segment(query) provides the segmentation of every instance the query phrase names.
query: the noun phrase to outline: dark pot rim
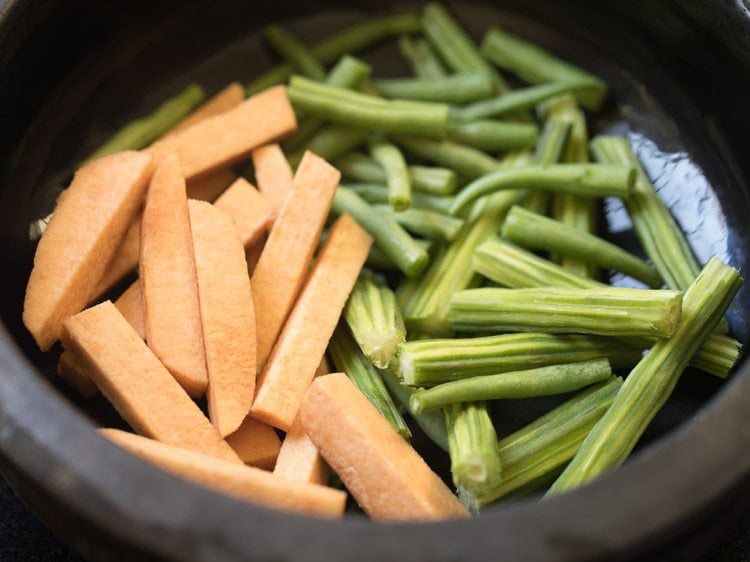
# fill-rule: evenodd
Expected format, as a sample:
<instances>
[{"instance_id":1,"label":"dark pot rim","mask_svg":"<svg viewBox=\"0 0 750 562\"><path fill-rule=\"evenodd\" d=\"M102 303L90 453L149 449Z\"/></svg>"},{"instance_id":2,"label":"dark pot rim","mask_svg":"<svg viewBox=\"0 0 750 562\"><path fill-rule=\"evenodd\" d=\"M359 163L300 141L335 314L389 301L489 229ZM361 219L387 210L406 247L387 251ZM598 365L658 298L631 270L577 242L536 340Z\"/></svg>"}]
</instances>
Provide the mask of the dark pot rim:
<instances>
[{"instance_id":1,"label":"dark pot rim","mask_svg":"<svg viewBox=\"0 0 750 562\"><path fill-rule=\"evenodd\" d=\"M357 516L334 521L295 516L236 501L174 478L118 449L96 433L94 425L61 396L27 358L3 324L0 329L0 467L36 510L43 511L42 503L51 499L67 509L66 515L45 514L52 527L65 529L63 518L79 520L102 533L113 544L128 544L135 551L169 559L228 560L247 558L282 560L352 559L371 560L450 560L501 555L513 560L619 559L647 554L688 536L725 507L727 498L739 497L750 481L750 413L744 398L750 395L750 364L745 363L693 421L646 448L620 469L577 491L542 502L524 500L486 511L478 520L423 524L376 524ZM0 6L0 29L7 23L19 2L12 0ZM70 537L76 547L93 554L94 537Z\"/></svg>"}]
</instances>

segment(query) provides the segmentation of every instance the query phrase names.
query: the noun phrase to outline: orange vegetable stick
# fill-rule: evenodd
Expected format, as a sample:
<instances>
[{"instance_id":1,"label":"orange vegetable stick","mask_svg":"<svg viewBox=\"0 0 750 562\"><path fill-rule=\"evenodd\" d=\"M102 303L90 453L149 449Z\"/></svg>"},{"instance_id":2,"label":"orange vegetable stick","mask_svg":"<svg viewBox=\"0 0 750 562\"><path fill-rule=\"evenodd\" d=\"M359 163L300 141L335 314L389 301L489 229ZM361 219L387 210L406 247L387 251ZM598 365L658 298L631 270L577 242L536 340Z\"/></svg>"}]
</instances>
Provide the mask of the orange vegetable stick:
<instances>
[{"instance_id":1,"label":"orange vegetable stick","mask_svg":"<svg viewBox=\"0 0 750 562\"><path fill-rule=\"evenodd\" d=\"M321 158L310 152L306 152L294 178L294 187L288 201L275 221L252 277L257 326L258 346L258 371L263 368L308 272L310 261L331 206L332 199L340 178L340 173Z\"/></svg>"},{"instance_id":2,"label":"orange vegetable stick","mask_svg":"<svg viewBox=\"0 0 750 562\"><path fill-rule=\"evenodd\" d=\"M262 235L258 241L257 241L246 250L246 260L248 268L248 276L252 279L256 267L266 243L267 239L267 235ZM256 323L257 321L257 313L256 315Z\"/></svg>"},{"instance_id":3,"label":"orange vegetable stick","mask_svg":"<svg viewBox=\"0 0 750 562\"><path fill-rule=\"evenodd\" d=\"M203 338L208 375L207 393L209 417L222 436L226 436L237 430L248 413L252 403L255 389L256 351L255 321L250 281L247 272L243 246L233 219L209 203L190 200L188 205L193 238Z\"/></svg>"},{"instance_id":4,"label":"orange vegetable stick","mask_svg":"<svg viewBox=\"0 0 750 562\"><path fill-rule=\"evenodd\" d=\"M297 125L295 115L284 86L277 86L268 89L246 100L228 111L201 121L185 129L156 142L147 149L158 163L170 153L177 152L180 156L186 178L192 178L233 164L248 156L253 148L281 137L295 130Z\"/></svg>"},{"instance_id":5,"label":"orange vegetable stick","mask_svg":"<svg viewBox=\"0 0 750 562\"><path fill-rule=\"evenodd\" d=\"M337 473L363 510L373 519L386 520L428 520L463 517L468 517L468 512L443 482L405 440L398 434L348 378L344 373L337 373L317 378L305 393L301 407L301 417L304 429L331 467Z\"/></svg>"},{"instance_id":6,"label":"orange vegetable stick","mask_svg":"<svg viewBox=\"0 0 750 562\"><path fill-rule=\"evenodd\" d=\"M257 184L261 192L268 197L272 204L274 217L277 216L293 188L293 172L280 146L274 143L262 146L253 150L251 154Z\"/></svg>"},{"instance_id":7,"label":"orange vegetable stick","mask_svg":"<svg viewBox=\"0 0 750 562\"><path fill-rule=\"evenodd\" d=\"M232 462L241 463L240 459L223 439L215 428L136 333L110 301L106 301L65 320L62 338L63 344L84 367L101 391L133 429L139 433L166 443L200 452Z\"/></svg>"},{"instance_id":8,"label":"orange vegetable stick","mask_svg":"<svg viewBox=\"0 0 750 562\"><path fill-rule=\"evenodd\" d=\"M341 517L345 508L346 495L343 491L316 485L287 481L261 469L245 466L239 466L197 453L174 447L119 430L104 429L99 432L107 438L133 455L191 482L202 485L235 498L277 509L322 517Z\"/></svg>"},{"instance_id":9,"label":"orange vegetable stick","mask_svg":"<svg viewBox=\"0 0 750 562\"><path fill-rule=\"evenodd\" d=\"M275 427L288 431L296 417L303 394L309 385L320 362L349 295L371 248L372 238L349 215L344 214L334 223L329 236L319 254L307 281L259 379L256 397L251 410L253 416Z\"/></svg>"},{"instance_id":10,"label":"orange vegetable stick","mask_svg":"<svg viewBox=\"0 0 750 562\"><path fill-rule=\"evenodd\" d=\"M170 130L164 137L165 138L177 132L185 129L205 119L225 112L240 104L244 98L244 88L237 82L232 82L204 103Z\"/></svg>"},{"instance_id":11,"label":"orange vegetable stick","mask_svg":"<svg viewBox=\"0 0 750 562\"><path fill-rule=\"evenodd\" d=\"M281 445L281 441L276 432L271 426L247 416L237 431L226 437L226 441L233 449L244 463L266 470L273 470Z\"/></svg>"},{"instance_id":12,"label":"orange vegetable stick","mask_svg":"<svg viewBox=\"0 0 750 562\"><path fill-rule=\"evenodd\" d=\"M188 180L186 183L188 198L193 199L211 202L215 201L238 177L236 173L230 168L224 168L203 176Z\"/></svg>"},{"instance_id":13,"label":"orange vegetable stick","mask_svg":"<svg viewBox=\"0 0 750 562\"><path fill-rule=\"evenodd\" d=\"M137 280L114 302L115 306L140 337L145 340L145 324L143 313L142 294L139 281ZM97 394L98 390L95 384L78 361L67 351L63 351L59 358L58 373L65 381L87 398Z\"/></svg>"},{"instance_id":14,"label":"orange vegetable stick","mask_svg":"<svg viewBox=\"0 0 750 562\"><path fill-rule=\"evenodd\" d=\"M42 350L47 351L59 337L64 319L78 312L89 303L102 276L143 199L153 168L149 155L133 151L126 151L92 161L77 171L65 196L61 198L37 247L33 267L26 291L22 320Z\"/></svg>"},{"instance_id":15,"label":"orange vegetable stick","mask_svg":"<svg viewBox=\"0 0 750 562\"><path fill-rule=\"evenodd\" d=\"M272 209L269 200L246 180L240 177L214 202L215 207L233 218L241 239L243 246L247 248L259 240L261 236L267 232L272 216Z\"/></svg>"},{"instance_id":16,"label":"orange vegetable stick","mask_svg":"<svg viewBox=\"0 0 750 562\"><path fill-rule=\"evenodd\" d=\"M317 449L307 435L302 426L299 412L290 430L286 435L279 451L274 471L278 476L297 481L326 485L330 475L330 469L320 455ZM315 373L315 377L322 376L331 372L327 361L324 357Z\"/></svg>"},{"instance_id":17,"label":"orange vegetable stick","mask_svg":"<svg viewBox=\"0 0 750 562\"><path fill-rule=\"evenodd\" d=\"M208 384L194 252L185 186L179 161L177 155L170 155L157 167L148 192L143 214L140 259L140 277L143 296L144 313L148 345L190 396L197 397L203 394Z\"/></svg>"}]
</instances>

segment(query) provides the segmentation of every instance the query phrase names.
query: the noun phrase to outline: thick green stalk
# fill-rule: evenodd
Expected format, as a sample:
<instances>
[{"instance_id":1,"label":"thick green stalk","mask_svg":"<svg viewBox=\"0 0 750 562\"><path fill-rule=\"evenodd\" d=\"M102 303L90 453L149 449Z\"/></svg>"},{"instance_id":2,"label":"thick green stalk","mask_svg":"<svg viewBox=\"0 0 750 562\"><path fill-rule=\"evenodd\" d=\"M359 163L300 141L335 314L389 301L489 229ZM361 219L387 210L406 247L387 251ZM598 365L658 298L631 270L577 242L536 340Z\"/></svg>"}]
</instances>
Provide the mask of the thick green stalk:
<instances>
[{"instance_id":1,"label":"thick green stalk","mask_svg":"<svg viewBox=\"0 0 750 562\"><path fill-rule=\"evenodd\" d=\"M448 433L449 454L451 461L451 469L454 485L473 494L481 494L484 490L496 487L502 480L502 468L497 448L497 437L485 403L476 401L475 403L455 404L446 407L444 411L446 428Z\"/></svg>"},{"instance_id":2,"label":"thick green stalk","mask_svg":"<svg viewBox=\"0 0 750 562\"><path fill-rule=\"evenodd\" d=\"M474 269L489 279L501 285L518 288L551 286L589 288L604 287L608 286L594 280L581 277L565 270L556 264L543 259L527 251L493 237L476 250L473 265ZM727 377L741 356L741 345L733 338L713 333L693 357L690 364L722 379ZM649 348L652 344L651 340L639 338L627 338L630 343L644 349Z\"/></svg>"},{"instance_id":3,"label":"thick green stalk","mask_svg":"<svg viewBox=\"0 0 750 562\"><path fill-rule=\"evenodd\" d=\"M331 64L344 55L360 51L388 37L420 32L422 27L420 18L415 14L407 12L378 18L370 18L363 22L356 23L333 35L317 43L310 49L312 54L323 64ZM274 67L262 74L247 86L246 91L248 96L252 95L273 86L285 82L293 72L291 65L287 64L282 64Z\"/></svg>"},{"instance_id":4,"label":"thick green stalk","mask_svg":"<svg viewBox=\"0 0 750 562\"><path fill-rule=\"evenodd\" d=\"M522 188L526 189L570 193L594 197L616 196L624 199L628 197L635 179L635 171L633 167L601 164L557 164L546 166L534 166L496 171L473 181L457 194L451 208L452 213L457 215L463 212L472 203L479 198L497 191Z\"/></svg>"},{"instance_id":5,"label":"thick green stalk","mask_svg":"<svg viewBox=\"0 0 750 562\"><path fill-rule=\"evenodd\" d=\"M492 332L497 333L521 331L553 333L578 333L607 336L658 338L670 337L674 332L680 319L682 292L670 290L646 290L618 287L608 287L584 289L576 288L543 287L519 289L495 288L476 288L457 292L452 296L447 318L456 332Z\"/></svg>"},{"instance_id":6,"label":"thick green stalk","mask_svg":"<svg viewBox=\"0 0 750 562\"><path fill-rule=\"evenodd\" d=\"M453 72L481 72L490 77L494 84L496 92L503 92L509 89L508 85L496 70L485 60L477 49L473 40L443 6L439 4L429 4L423 12L422 21L425 34L430 44L440 55Z\"/></svg>"},{"instance_id":7,"label":"thick green stalk","mask_svg":"<svg viewBox=\"0 0 750 562\"><path fill-rule=\"evenodd\" d=\"M424 334L443 336L450 334L450 327L445 317L447 312L450 297L456 291L475 286L479 279L471 267L473 252L480 244L499 230L508 208L518 201L519 192L503 192L478 201L467 219L463 229L454 242L443 248L434 256L430 266L421 278L407 281L399 288L399 299L408 327ZM522 165L528 161L529 153L519 153L508 156L503 162L505 166Z\"/></svg>"},{"instance_id":8,"label":"thick green stalk","mask_svg":"<svg viewBox=\"0 0 750 562\"><path fill-rule=\"evenodd\" d=\"M412 180L403 155L398 147L381 139L369 141L370 155L382 168L385 174L389 193L388 200L391 207L397 211L405 211L411 206Z\"/></svg>"},{"instance_id":9,"label":"thick green stalk","mask_svg":"<svg viewBox=\"0 0 750 562\"><path fill-rule=\"evenodd\" d=\"M414 74L419 78L432 79L445 77L447 74L442 64L427 42L423 39L412 39L407 36L403 36L399 40L398 44L400 53Z\"/></svg>"},{"instance_id":10,"label":"thick green stalk","mask_svg":"<svg viewBox=\"0 0 750 562\"><path fill-rule=\"evenodd\" d=\"M488 75L480 72L465 72L437 78L399 78L374 80L374 85L384 97L389 98L458 104L466 103L487 98L495 92L494 83Z\"/></svg>"},{"instance_id":11,"label":"thick green stalk","mask_svg":"<svg viewBox=\"0 0 750 562\"><path fill-rule=\"evenodd\" d=\"M597 111L607 95L607 86L605 82L597 77L569 63L563 61L536 45L511 34L497 27L493 27L486 33L480 48L483 55L488 59L499 66L513 73L526 82L534 84L550 82L573 81L589 81L593 87L576 93L579 100L586 108Z\"/></svg>"},{"instance_id":12,"label":"thick green stalk","mask_svg":"<svg viewBox=\"0 0 750 562\"><path fill-rule=\"evenodd\" d=\"M527 249L540 250L555 253L560 256L571 256L583 262L592 263L607 269L615 269L642 281L653 288L661 287L663 282L659 273L637 257L615 245L600 238L554 220L526 210L520 207L514 207L508 214L501 232L502 236L512 242Z\"/></svg>"},{"instance_id":13,"label":"thick green stalk","mask_svg":"<svg viewBox=\"0 0 750 562\"><path fill-rule=\"evenodd\" d=\"M680 376L696 349L700 347L716 326L742 284L739 272L713 257L685 293L682 319L677 330L671 338L657 342L631 372L610 408L593 429L570 464L549 490L548 494L554 495L577 487L617 467L627 459L648 425L670 396Z\"/></svg>"},{"instance_id":14,"label":"thick green stalk","mask_svg":"<svg viewBox=\"0 0 750 562\"><path fill-rule=\"evenodd\" d=\"M309 114L343 126L398 135L414 135L440 139L446 136L450 109L447 104L399 100L385 100L372 95L365 94L319 83L300 76L293 76L288 87L288 94L295 108Z\"/></svg>"},{"instance_id":15,"label":"thick green stalk","mask_svg":"<svg viewBox=\"0 0 750 562\"><path fill-rule=\"evenodd\" d=\"M332 211L337 215L348 213L372 236L375 242L398 266L401 271L408 277L419 275L428 264L429 256L425 250L396 222L374 211L371 206L354 192L342 186L338 186L332 206Z\"/></svg>"},{"instance_id":16,"label":"thick green stalk","mask_svg":"<svg viewBox=\"0 0 750 562\"><path fill-rule=\"evenodd\" d=\"M347 183L344 186L357 194L370 204L389 204L388 189L386 185L378 183ZM434 211L443 214L448 214L452 198L424 193L416 192L412 194L412 207Z\"/></svg>"},{"instance_id":17,"label":"thick green stalk","mask_svg":"<svg viewBox=\"0 0 750 562\"><path fill-rule=\"evenodd\" d=\"M537 333L521 333L471 338L443 339L408 341L400 345L397 356L397 374L407 384L413 386L433 386L441 383L473 377L498 374L526 369L606 358L615 369L633 366L641 357L642 352L612 338L576 335L561 335Z\"/></svg>"},{"instance_id":18,"label":"thick green stalk","mask_svg":"<svg viewBox=\"0 0 750 562\"><path fill-rule=\"evenodd\" d=\"M610 406L622 385L622 378L613 376L608 382L601 383L578 394L533 422L498 442L498 448L503 468L503 480L496 488L484 490L482 494L473 496L468 506L475 510L499 499L506 497L528 487L561 469L575 454L590 431Z\"/></svg>"},{"instance_id":19,"label":"thick green stalk","mask_svg":"<svg viewBox=\"0 0 750 562\"><path fill-rule=\"evenodd\" d=\"M336 367L339 371L344 372L391 425L406 439L411 438L411 433L404 419L391 398L380 375L376 369L361 352L356 343L347 330L346 326L341 323L336 329L329 345L329 352Z\"/></svg>"},{"instance_id":20,"label":"thick green stalk","mask_svg":"<svg viewBox=\"0 0 750 562\"><path fill-rule=\"evenodd\" d=\"M367 272L362 273L350 295L342 314L360 348L367 358L378 368L385 369L395 355L398 345L405 341L405 328L402 316L397 304L395 295L382 279Z\"/></svg>"},{"instance_id":21,"label":"thick green stalk","mask_svg":"<svg viewBox=\"0 0 750 562\"><path fill-rule=\"evenodd\" d=\"M428 389L417 390L412 396L410 402L410 411L420 413L443 407L449 404L483 400L510 399L520 399L561 394L577 390L608 379L612 373L608 359L598 359L583 362L543 367L494 375L479 376L441 384Z\"/></svg>"},{"instance_id":22,"label":"thick green stalk","mask_svg":"<svg viewBox=\"0 0 750 562\"><path fill-rule=\"evenodd\" d=\"M561 81L518 89L506 92L499 96L469 104L462 107L453 108L451 114L452 119L459 122L471 122L476 120L501 117L534 107L538 104L564 93L586 91L591 89L591 83L587 81L575 80L577 81Z\"/></svg>"},{"instance_id":23,"label":"thick green stalk","mask_svg":"<svg viewBox=\"0 0 750 562\"><path fill-rule=\"evenodd\" d=\"M303 75L316 80L324 80L326 73L325 68L317 58L299 41L287 30L279 25L270 25L265 28L264 32L266 39L277 54L294 68L295 71Z\"/></svg>"},{"instance_id":24,"label":"thick green stalk","mask_svg":"<svg viewBox=\"0 0 750 562\"><path fill-rule=\"evenodd\" d=\"M367 132L334 125L328 125L321 129L309 139L306 146L298 149L287 156L290 165L295 169L307 150L311 151L328 161L334 160L362 146L367 140Z\"/></svg>"},{"instance_id":25,"label":"thick green stalk","mask_svg":"<svg viewBox=\"0 0 750 562\"><path fill-rule=\"evenodd\" d=\"M558 163L563 153L570 130L570 126L563 121L548 119L545 123L540 139L536 146L532 160L533 164L545 166ZM544 191L533 190L527 194L522 204L526 209L542 214L546 214L549 207L552 194Z\"/></svg>"},{"instance_id":26,"label":"thick green stalk","mask_svg":"<svg viewBox=\"0 0 750 562\"><path fill-rule=\"evenodd\" d=\"M532 148L536 143L539 137L539 128L533 123L521 123L506 121L479 120L468 123L450 123L448 132L449 138L455 141L486 152L494 152L512 149L523 149Z\"/></svg>"},{"instance_id":27,"label":"thick green stalk","mask_svg":"<svg viewBox=\"0 0 750 562\"><path fill-rule=\"evenodd\" d=\"M385 272L398 270L398 267L389 256L385 254L377 245L373 245L370 250L366 263L366 266L372 269ZM432 246L432 241L419 239L415 239L415 241L423 250L429 254Z\"/></svg>"},{"instance_id":28,"label":"thick green stalk","mask_svg":"<svg viewBox=\"0 0 750 562\"><path fill-rule=\"evenodd\" d=\"M408 169L412 182L412 187L417 190L438 195L451 195L455 191L457 184L457 175L452 169L411 165ZM353 153L335 161L334 166L341 171L344 178L360 182L386 184L386 172L379 164L369 157L358 153Z\"/></svg>"},{"instance_id":29,"label":"thick green stalk","mask_svg":"<svg viewBox=\"0 0 750 562\"><path fill-rule=\"evenodd\" d=\"M399 212L395 211L391 206L381 205L375 205L374 210L396 221L407 230L413 233L427 238L451 242L455 240L460 233L465 221L448 215L429 210L414 208Z\"/></svg>"},{"instance_id":30,"label":"thick green stalk","mask_svg":"<svg viewBox=\"0 0 750 562\"><path fill-rule=\"evenodd\" d=\"M182 91L163 102L151 113L132 121L118 131L81 163L125 150L138 150L145 147L166 133L176 125L197 106L204 101L206 96L202 87L198 84L191 84Z\"/></svg>"}]
</instances>

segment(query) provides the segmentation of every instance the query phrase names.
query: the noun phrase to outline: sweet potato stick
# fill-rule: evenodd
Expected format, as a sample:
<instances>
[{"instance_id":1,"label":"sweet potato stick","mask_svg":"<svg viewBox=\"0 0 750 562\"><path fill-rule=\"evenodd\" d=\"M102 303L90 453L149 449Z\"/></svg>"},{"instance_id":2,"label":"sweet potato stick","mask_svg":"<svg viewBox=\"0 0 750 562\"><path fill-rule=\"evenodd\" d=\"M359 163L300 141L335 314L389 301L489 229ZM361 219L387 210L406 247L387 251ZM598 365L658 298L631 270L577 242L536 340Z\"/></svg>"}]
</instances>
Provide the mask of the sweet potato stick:
<instances>
[{"instance_id":1,"label":"sweet potato stick","mask_svg":"<svg viewBox=\"0 0 750 562\"><path fill-rule=\"evenodd\" d=\"M269 200L241 176L214 202L216 208L232 217L239 233L242 243L245 248L249 247L259 240L261 236L267 232L272 218L272 208Z\"/></svg>"},{"instance_id":2,"label":"sweet potato stick","mask_svg":"<svg viewBox=\"0 0 750 562\"><path fill-rule=\"evenodd\" d=\"M37 247L33 267L26 291L23 315L23 321L41 349L46 352L59 337L63 320L82 310L90 301L109 263L142 201L153 170L151 158L143 153L128 151L95 160L78 170L64 197L60 201Z\"/></svg>"},{"instance_id":3,"label":"sweet potato stick","mask_svg":"<svg viewBox=\"0 0 750 562\"><path fill-rule=\"evenodd\" d=\"M293 172L279 144L269 144L254 149L251 154L257 184L261 192L268 197L272 204L274 217L278 215L293 187Z\"/></svg>"},{"instance_id":4,"label":"sweet potato stick","mask_svg":"<svg viewBox=\"0 0 750 562\"><path fill-rule=\"evenodd\" d=\"M258 340L258 370L262 369L281 330L307 274L310 262L329 211L334 193L340 178L340 173L326 162L311 152L306 152L295 176L293 192L275 222L252 277Z\"/></svg>"},{"instance_id":5,"label":"sweet potato stick","mask_svg":"<svg viewBox=\"0 0 750 562\"><path fill-rule=\"evenodd\" d=\"M300 410L303 427L326 461L339 476L360 506L371 518L382 520L429 520L468 517L468 512L440 479L342 372L321 377L314 381L305 393Z\"/></svg>"},{"instance_id":6,"label":"sweet potato stick","mask_svg":"<svg viewBox=\"0 0 750 562\"><path fill-rule=\"evenodd\" d=\"M256 242L246 250L246 259L249 277L252 279L255 269L266 244L267 236L264 235ZM256 323L257 321L257 313L256 315Z\"/></svg>"},{"instance_id":7,"label":"sweet potato stick","mask_svg":"<svg viewBox=\"0 0 750 562\"><path fill-rule=\"evenodd\" d=\"M203 338L208 376L207 394L209 417L223 437L237 430L248 413L254 397L256 364L256 338L252 296L243 247L236 226L229 216L208 203L191 200L188 204L194 247Z\"/></svg>"},{"instance_id":8,"label":"sweet potato stick","mask_svg":"<svg viewBox=\"0 0 750 562\"><path fill-rule=\"evenodd\" d=\"M83 366L105 396L134 430L140 434L167 443L237 463L242 462L208 420L109 300L66 319L61 339L64 345Z\"/></svg>"},{"instance_id":9,"label":"sweet potato stick","mask_svg":"<svg viewBox=\"0 0 750 562\"><path fill-rule=\"evenodd\" d=\"M140 281L137 279L114 301L114 305L142 339L146 340L146 332L143 303L143 295Z\"/></svg>"},{"instance_id":10,"label":"sweet potato stick","mask_svg":"<svg viewBox=\"0 0 750 562\"><path fill-rule=\"evenodd\" d=\"M251 410L253 416L275 427L288 431L296 417L303 394L311 382L335 328L344 306L371 247L372 239L349 215L342 215L331 228L330 234L319 254L307 281L259 378L255 401Z\"/></svg>"},{"instance_id":11,"label":"sweet potato stick","mask_svg":"<svg viewBox=\"0 0 750 562\"><path fill-rule=\"evenodd\" d=\"M320 455L317 449L306 433L302 425L299 412L291 428L285 437L280 449L274 470L274 474L290 480L326 485L330 474L330 469ZM325 358L321 362L314 377L322 376L330 373L330 369Z\"/></svg>"},{"instance_id":12,"label":"sweet potato stick","mask_svg":"<svg viewBox=\"0 0 750 562\"><path fill-rule=\"evenodd\" d=\"M239 105L244 100L244 90L240 84L236 82L232 82L196 109L181 121L162 138L166 138L195 124L206 119L223 113Z\"/></svg>"},{"instance_id":13,"label":"sweet potato stick","mask_svg":"<svg viewBox=\"0 0 750 562\"><path fill-rule=\"evenodd\" d=\"M275 140L296 129L296 119L285 88L278 85L248 99L232 109L199 122L153 144L148 150L158 163L170 153L177 152L180 156L186 178L193 178L230 165L248 156L252 149L265 143Z\"/></svg>"},{"instance_id":14,"label":"sweet potato stick","mask_svg":"<svg viewBox=\"0 0 750 562\"><path fill-rule=\"evenodd\" d=\"M108 291L137 266L140 253L141 225L142 212L139 212L131 223L129 228L108 266L95 292L95 297L99 297ZM198 178L187 182L187 194L189 198L208 201L213 201L231 184L237 179L237 175L231 170L223 169L206 176Z\"/></svg>"},{"instance_id":15,"label":"sweet potato stick","mask_svg":"<svg viewBox=\"0 0 750 562\"><path fill-rule=\"evenodd\" d=\"M190 396L197 397L203 394L208 383L202 331L193 243L185 187L179 160L176 154L165 158L155 171L147 196L142 221L142 233L140 257L140 277L143 296L144 313L148 345Z\"/></svg>"},{"instance_id":16,"label":"sweet potato stick","mask_svg":"<svg viewBox=\"0 0 750 562\"><path fill-rule=\"evenodd\" d=\"M345 492L327 487L284 480L270 473L253 467L239 466L197 453L171 446L115 429L104 429L99 432L104 436L133 455L191 482L200 484L229 496L281 510L325 517L342 517L347 496Z\"/></svg>"},{"instance_id":17,"label":"sweet potato stick","mask_svg":"<svg viewBox=\"0 0 750 562\"><path fill-rule=\"evenodd\" d=\"M227 442L245 464L251 465L266 470L273 470L281 447L281 441L276 432L272 427L247 415L237 431L226 437Z\"/></svg>"}]
</instances>

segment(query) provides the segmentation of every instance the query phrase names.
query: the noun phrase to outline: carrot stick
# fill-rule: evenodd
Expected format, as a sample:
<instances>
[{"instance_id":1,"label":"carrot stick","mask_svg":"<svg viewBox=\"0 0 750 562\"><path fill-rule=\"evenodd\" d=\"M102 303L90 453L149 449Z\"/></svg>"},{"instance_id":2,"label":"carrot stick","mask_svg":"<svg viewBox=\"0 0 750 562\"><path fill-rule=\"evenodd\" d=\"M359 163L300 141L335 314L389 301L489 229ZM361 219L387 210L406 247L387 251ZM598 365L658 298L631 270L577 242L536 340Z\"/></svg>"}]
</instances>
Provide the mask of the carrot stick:
<instances>
[{"instance_id":1,"label":"carrot stick","mask_svg":"<svg viewBox=\"0 0 750 562\"><path fill-rule=\"evenodd\" d=\"M282 137L296 129L296 119L284 86L276 86L250 98L228 111L203 120L187 128L157 142L147 149L158 163L173 151L178 153L184 168L185 177L189 179L233 164L248 156L253 148Z\"/></svg>"},{"instance_id":2,"label":"carrot stick","mask_svg":"<svg viewBox=\"0 0 750 562\"><path fill-rule=\"evenodd\" d=\"M214 203L216 208L232 217L239 233L243 246L247 248L260 239L267 231L271 223L272 215L272 206L268 199L246 180L240 176Z\"/></svg>"},{"instance_id":3,"label":"carrot stick","mask_svg":"<svg viewBox=\"0 0 750 562\"><path fill-rule=\"evenodd\" d=\"M399 435L343 373L337 373L318 378L310 386L304 396L300 409L303 427L326 461L339 476L362 509L373 519L388 520L427 520L468 517L467 511L441 480L403 438Z\"/></svg>"},{"instance_id":4,"label":"carrot stick","mask_svg":"<svg viewBox=\"0 0 750 562\"><path fill-rule=\"evenodd\" d=\"M136 333L110 301L106 301L65 320L61 339L64 346L84 367L104 395L136 432L169 444L200 452L232 462L242 463L215 428Z\"/></svg>"},{"instance_id":5,"label":"carrot stick","mask_svg":"<svg viewBox=\"0 0 750 562\"><path fill-rule=\"evenodd\" d=\"M278 476L297 481L326 485L330 475L330 469L320 455L317 449L304 430L298 413L291 428L285 437L278 454L274 471ZM322 376L330 373L330 369L325 358L321 362L314 377Z\"/></svg>"},{"instance_id":6,"label":"carrot stick","mask_svg":"<svg viewBox=\"0 0 750 562\"><path fill-rule=\"evenodd\" d=\"M258 343L258 370L262 369L308 272L309 264L329 212L334 193L340 178L340 173L321 158L307 151L294 178L293 192L275 222L252 277L253 293L256 315Z\"/></svg>"},{"instance_id":7,"label":"carrot stick","mask_svg":"<svg viewBox=\"0 0 750 562\"><path fill-rule=\"evenodd\" d=\"M102 429L99 433L135 456L174 474L188 481L202 485L232 497L282 510L324 517L342 517L345 506L346 492L316 485L287 481L261 469L229 463L201 454L167 445L115 429Z\"/></svg>"},{"instance_id":8,"label":"carrot stick","mask_svg":"<svg viewBox=\"0 0 750 562\"><path fill-rule=\"evenodd\" d=\"M271 426L247 416L242 423L238 430L226 437L226 441L238 455L244 463L266 470L273 470L281 447L281 441L276 432Z\"/></svg>"},{"instance_id":9,"label":"carrot stick","mask_svg":"<svg viewBox=\"0 0 750 562\"><path fill-rule=\"evenodd\" d=\"M227 436L238 429L247 415L253 400L255 388L256 352L255 320L250 282L244 255L244 249L234 222L229 216L208 203L190 200L188 204L194 247L203 338L208 376L207 394L209 417L222 436Z\"/></svg>"},{"instance_id":10,"label":"carrot stick","mask_svg":"<svg viewBox=\"0 0 750 562\"><path fill-rule=\"evenodd\" d=\"M255 401L251 410L253 416L275 427L288 431L296 417L303 394L311 382L335 328L343 308L369 252L373 239L346 213L337 220L317 258L309 277L259 378Z\"/></svg>"},{"instance_id":11,"label":"carrot stick","mask_svg":"<svg viewBox=\"0 0 750 562\"><path fill-rule=\"evenodd\" d=\"M143 296L144 313L148 345L190 396L197 397L203 394L208 384L193 246L185 186L179 161L177 155L170 155L157 167L149 189L143 214L140 259L140 277Z\"/></svg>"},{"instance_id":12,"label":"carrot stick","mask_svg":"<svg viewBox=\"0 0 750 562\"><path fill-rule=\"evenodd\" d=\"M279 144L269 144L254 149L251 154L257 184L261 192L268 197L272 204L274 212L274 217L278 215L293 187L293 172Z\"/></svg>"},{"instance_id":13,"label":"carrot stick","mask_svg":"<svg viewBox=\"0 0 750 562\"><path fill-rule=\"evenodd\" d=\"M92 161L77 171L65 196L61 198L37 247L33 267L26 291L23 315L23 321L41 349L46 352L59 337L63 321L68 317L82 310L90 301L99 282L143 199L153 168L149 155L133 151L127 151Z\"/></svg>"},{"instance_id":14,"label":"carrot stick","mask_svg":"<svg viewBox=\"0 0 750 562\"><path fill-rule=\"evenodd\" d=\"M240 84L236 82L232 82L227 86L201 105L171 129L163 138L168 137L193 125L208 118L225 112L239 105L244 100L244 90Z\"/></svg>"}]
</instances>

